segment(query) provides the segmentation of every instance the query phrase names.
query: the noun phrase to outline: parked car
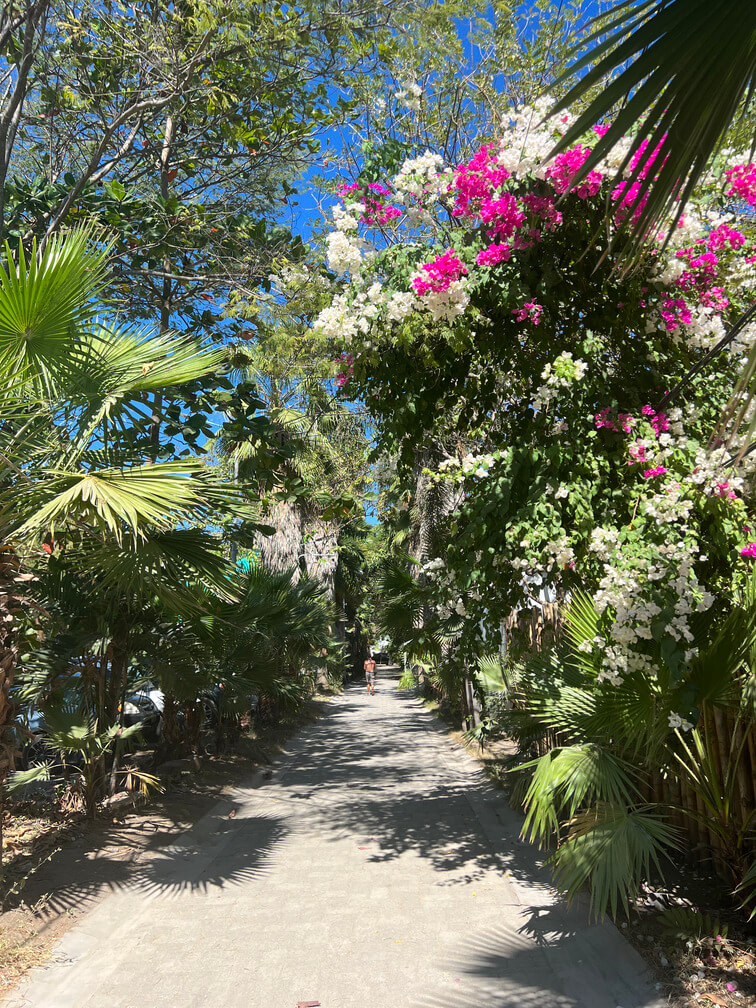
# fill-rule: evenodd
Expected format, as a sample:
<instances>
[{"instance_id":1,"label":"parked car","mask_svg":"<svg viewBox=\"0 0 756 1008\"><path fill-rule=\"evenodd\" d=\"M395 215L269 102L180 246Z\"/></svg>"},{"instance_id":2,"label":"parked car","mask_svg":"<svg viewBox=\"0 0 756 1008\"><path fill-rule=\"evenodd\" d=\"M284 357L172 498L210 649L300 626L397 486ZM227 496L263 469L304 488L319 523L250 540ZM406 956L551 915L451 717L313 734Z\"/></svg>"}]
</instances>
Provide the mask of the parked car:
<instances>
[{"instance_id":1,"label":"parked car","mask_svg":"<svg viewBox=\"0 0 756 1008\"><path fill-rule=\"evenodd\" d=\"M124 724L128 727L139 724L144 739L148 742L160 742L162 738L162 718L164 707L164 692L147 685L146 687L130 695L124 704L123 715Z\"/></svg>"}]
</instances>

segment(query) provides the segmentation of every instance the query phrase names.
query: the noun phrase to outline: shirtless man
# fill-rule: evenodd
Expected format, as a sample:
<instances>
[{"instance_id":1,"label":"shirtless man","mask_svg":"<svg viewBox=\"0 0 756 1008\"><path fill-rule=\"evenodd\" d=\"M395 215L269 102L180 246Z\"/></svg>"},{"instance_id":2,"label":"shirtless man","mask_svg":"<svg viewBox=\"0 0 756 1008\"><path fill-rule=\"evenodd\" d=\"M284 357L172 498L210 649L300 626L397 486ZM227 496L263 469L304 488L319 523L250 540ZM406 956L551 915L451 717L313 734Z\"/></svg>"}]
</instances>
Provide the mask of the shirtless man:
<instances>
[{"instance_id":1,"label":"shirtless man","mask_svg":"<svg viewBox=\"0 0 756 1008\"><path fill-rule=\"evenodd\" d=\"M375 674L376 664L371 655L365 660L364 665L365 674L367 685L367 689L368 695L374 695L375 679Z\"/></svg>"}]
</instances>

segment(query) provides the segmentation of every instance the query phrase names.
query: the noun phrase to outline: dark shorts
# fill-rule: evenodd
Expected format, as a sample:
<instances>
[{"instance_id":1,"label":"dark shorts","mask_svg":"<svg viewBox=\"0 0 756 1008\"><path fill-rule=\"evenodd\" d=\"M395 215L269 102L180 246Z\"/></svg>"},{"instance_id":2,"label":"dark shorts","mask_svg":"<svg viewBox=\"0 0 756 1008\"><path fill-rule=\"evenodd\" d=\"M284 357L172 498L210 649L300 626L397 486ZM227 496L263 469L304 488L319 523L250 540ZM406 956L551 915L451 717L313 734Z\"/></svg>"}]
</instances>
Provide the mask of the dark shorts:
<instances>
[{"instance_id":1,"label":"dark shorts","mask_svg":"<svg viewBox=\"0 0 756 1008\"><path fill-rule=\"evenodd\" d=\"M375 684L375 671L366 671L365 676L366 674L366 680L368 684Z\"/></svg>"}]
</instances>

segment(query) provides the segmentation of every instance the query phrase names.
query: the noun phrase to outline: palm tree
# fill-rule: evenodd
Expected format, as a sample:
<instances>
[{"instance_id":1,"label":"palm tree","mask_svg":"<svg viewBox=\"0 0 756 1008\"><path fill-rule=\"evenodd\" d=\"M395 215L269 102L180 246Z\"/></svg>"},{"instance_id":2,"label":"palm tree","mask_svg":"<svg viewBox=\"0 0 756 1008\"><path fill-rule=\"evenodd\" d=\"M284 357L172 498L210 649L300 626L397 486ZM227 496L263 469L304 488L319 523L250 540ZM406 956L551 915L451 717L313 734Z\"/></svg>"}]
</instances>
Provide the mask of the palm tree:
<instances>
[{"instance_id":1,"label":"palm tree","mask_svg":"<svg viewBox=\"0 0 756 1008\"><path fill-rule=\"evenodd\" d=\"M273 373L264 347L237 349L232 360L233 369L246 381L254 383L255 390L264 405L280 460L275 476L276 483L260 519L276 531L271 535L259 534L257 544L263 568L272 573L289 572L296 584L303 572L325 587L329 598L333 599L335 570L338 560L338 535L341 522L336 519L333 504L349 496L350 491L362 481L366 466L366 440L359 415L335 404L322 378L299 374L298 365L286 369L279 360ZM225 434L218 441L219 454L233 459L235 475L243 483L255 483L260 445L255 439L234 439Z\"/></svg>"},{"instance_id":2,"label":"palm tree","mask_svg":"<svg viewBox=\"0 0 756 1008\"><path fill-rule=\"evenodd\" d=\"M17 658L17 620L23 600L24 556L43 547L48 554L79 544L82 537L99 541L102 558L120 554L122 565L147 549L149 539L183 525L206 522L222 504L233 506L231 490L213 482L198 459L150 463L146 431L151 420L148 397L214 372L224 360L222 351L200 349L189 340L134 327L120 327L98 317L98 296L103 286L108 248L94 248L91 231L80 230L52 238L42 252L6 249L0 268L0 550L0 618L4 629L0 649L0 802L8 772L13 768L12 690ZM165 563L152 554L152 563Z\"/></svg>"},{"instance_id":3,"label":"palm tree","mask_svg":"<svg viewBox=\"0 0 756 1008\"><path fill-rule=\"evenodd\" d=\"M686 204L736 120L740 119L743 144L756 147L756 134L747 116L756 93L756 5L749 0L619 0L609 13L593 19L594 29L574 51L585 50L553 85L555 89L567 83L572 85L552 109L551 115L587 100L582 112L555 147L554 154L572 145L595 124L610 118L611 126L595 144L572 182L577 185L623 137L638 126L614 181L619 181L635 156L646 147L653 152L661 144L663 155L654 160L654 171L648 171L646 158L640 156L625 182L638 185L633 205L635 247L665 224L670 236ZM752 349L719 427L736 432L745 418L756 395L756 348ZM756 301L727 334L731 341L754 314Z\"/></svg>"},{"instance_id":4,"label":"palm tree","mask_svg":"<svg viewBox=\"0 0 756 1008\"><path fill-rule=\"evenodd\" d=\"M683 775L706 811L705 821L719 836L735 883L744 881L748 866L748 844L754 841L753 829L735 822L724 805L737 785L737 764L743 749L733 746L729 765L712 772L716 761L710 746L717 744L693 728L690 743L670 729L670 712L704 709L713 704L739 710L745 701L744 673L756 636L753 582L712 633L710 626L702 635L701 647L684 673L672 672L659 650L652 674L638 669L625 673L621 688L601 682L602 658L591 649L597 633L605 627L590 598L578 591L564 609L565 635L551 651L505 667L498 654L481 663L481 683L490 690L507 693L510 708L499 713L499 722L518 743L522 757L518 769L530 772L524 799L526 814L523 835L546 846L557 841L551 858L558 884L570 898L589 882L594 913L628 911L630 900L649 871L677 843L668 808L651 796L650 781L657 770ZM542 755L530 758L535 747Z\"/></svg>"},{"instance_id":5,"label":"palm tree","mask_svg":"<svg viewBox=\"0 0 756 1008\"><path fill-rule=\"evenodd\" d=\"M584 51L555 83L555 88L569 82L573 84L553 109L554 114L590 96L586 106L560 141L557 151L572 145L596 123L611 118L609 130L593 145L592 153L580 168L579 177L585 177L636 124L642 123L618 172L618 179L645 142L652 151L662 142L665 158L656 171L644 175L642 158L630 179L638 183L636 235L644 235L672 211L677 218L738 114L745 118L756 88L756 6L749 0L620 0L609 12L594 19L593 30L575 49Z\"/></svg>"}]
</instances>

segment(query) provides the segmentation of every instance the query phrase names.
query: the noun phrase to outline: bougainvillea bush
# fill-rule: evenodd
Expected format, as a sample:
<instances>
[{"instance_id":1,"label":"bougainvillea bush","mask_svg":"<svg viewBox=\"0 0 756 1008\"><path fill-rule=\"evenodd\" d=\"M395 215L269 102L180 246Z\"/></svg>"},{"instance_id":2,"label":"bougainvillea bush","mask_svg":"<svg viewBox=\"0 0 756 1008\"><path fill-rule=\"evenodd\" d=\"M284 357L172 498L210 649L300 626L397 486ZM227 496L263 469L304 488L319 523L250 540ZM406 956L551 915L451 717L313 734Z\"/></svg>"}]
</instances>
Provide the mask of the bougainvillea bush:
<instances>
[{"instance_id":1,"label":"bougainvillea bush","mask_svg":"<svg viewBox=\"0 0 756 1008\"><path fill-rule=\"evenodd\" d=\"M431 152L404 162L392 177L349 184L333 212L335 229L328 239L329 266L342 280L341 290L316 322L346 360L344 394L362 399L376 418L379 445L411 467L422 457L433 479L453 483L462 502L447 518L448 551L423 573L437 587L437 612L465 622L456 657L492 646L502 618L549 586L563 597L576 584L591 592L602 621L592 646L605 689L618 688L629 674L681 686L667 714L671 728L687 728L697 720L696 698L684 684L705 627L723 618L736 587L749 576L756 557L756 520L748 487L753 455L734 461L739 445L711 439L756 330L747 326L725 347L712 353L753 296L756 256L744 211L756 207L756 168L734 161L685 213L669 246L651 243L640 261L626 262L627 228L637 210L635 187L610 181L626 150L621 147L574 189L570 182L602 127L548 164L545 158L569 119L539 127L542 109L531 108L514 117L464 165L446 166ZM664 152L641 150L642 172L653 172Z\"/></svg>"}]
</instances>

